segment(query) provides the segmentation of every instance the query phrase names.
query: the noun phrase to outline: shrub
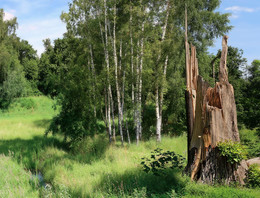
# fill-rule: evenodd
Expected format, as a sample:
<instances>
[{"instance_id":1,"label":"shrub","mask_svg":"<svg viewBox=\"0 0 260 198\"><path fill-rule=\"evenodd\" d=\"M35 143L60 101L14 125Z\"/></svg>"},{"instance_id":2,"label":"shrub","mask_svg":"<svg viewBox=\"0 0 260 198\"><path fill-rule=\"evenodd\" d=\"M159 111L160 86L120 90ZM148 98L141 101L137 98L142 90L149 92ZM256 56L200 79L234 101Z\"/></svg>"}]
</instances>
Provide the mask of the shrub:
<instances>
[{"instance_id":1,"label":"shrub","mask_svg":"<svg viewBox=\"0 0 260 198\"><path fill-rule=\"evenodd\" d=\"M3 84L0 88L0 97L1 95L0 102L0 106L3 108L7 108L13 99L25 95L27 84L23 73L21 72L23 71L15 70L13 71L8 72L7 77L7 78L3 83Z\"/></svg>"},{"instance_id":2,"label":"shrub","mask_svg":"<svg viewBox=\"0 0 260 198\"><path fill-rule=\"evenodd\" d=\"M258 130L259 129L253 130L244 129L240 130L240 135L241 143L246 146L246 149L248 153L248 157L251 158L252 158L259 155L260 153L260 140L259 138L260 134Z\"/></svg>"},{"instance_id":3,"label":"shrub","mask_svg":"<svg viewBox=\"0 0 260 198\"><path fill-rule=\"evenodd\" d=\"M227 161L232 164L237 163L238 163L244 159L246 159L246 152L242 145L238 142L230 141L226 141L222 142L219 142L217 146L220 152L220 155L227 158Z\"/></svg>"},{"instance_id":4,"label":"shrub","mask_svg":"<svg viewBox=\"0 0 260 198\"><path fill-rule=\"evenodd\" d=\"M15 100L13 104L11 104L11 107L19 108L24 109L34 109L36 108L36 104L34 100L31 98L19 98Z\"/></svg>"},{"instance_id":5,"label":"shrub","mask_svg":"<svg viewBox=\"0 0 260 198\"><path fill-rule=\"evenodd\" d=\"M178 168L182 169L184 166L185 158L182 156L178 154L175 154L175 152L171 151L162 152L162 149L158 148L154 150L151 155L150 158L142 158L143 162L142 160L141 165L143 166L143 170L147 173L151 171L153 174L157 176L162 174L165 169L169 168L173 169L174 168Z\"/></svg>"},{"instance_id":6,"label":"shrub","mask_svg":"<svg viewBox=\"0 0 260 198\"><path fill-rule=\"evenodd\" d=\"M247 172L247 176L246 180L248 188L249 187L260 187L260 166L257 164L252 164L249 168Z\"/></svg>"}]
</instances>

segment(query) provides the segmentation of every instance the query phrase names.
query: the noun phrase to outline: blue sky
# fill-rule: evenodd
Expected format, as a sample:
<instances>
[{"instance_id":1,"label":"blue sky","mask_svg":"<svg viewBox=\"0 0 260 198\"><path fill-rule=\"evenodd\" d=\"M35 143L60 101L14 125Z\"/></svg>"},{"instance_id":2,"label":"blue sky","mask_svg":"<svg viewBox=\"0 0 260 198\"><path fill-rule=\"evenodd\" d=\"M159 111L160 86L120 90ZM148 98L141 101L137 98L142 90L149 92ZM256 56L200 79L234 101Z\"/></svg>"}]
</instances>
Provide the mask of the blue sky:
<instances>
[{"instance_id":1,"label":"blue sky","mask_svg":"<svg viewBox=\"0 0 260 198\"><path fill-rule=\"evenodd\" d=\"M10 18L14 16L18 17L19 28L17 32L18 36L29 41L38 52L39 56L44 50L42 40L47 38L54 39L61 37L66 30L65 24L62 23L59 17L62 11L67 11L69 0L0 0L0 8L4 8L6 12L6 19ZM229 34L229 45L243 49L244 53L244 57L248 59L249 64L255 59L260 59L260 0L222 0L222 4L218 9L222 14L227 12L232 14L230 18L232 27L234 26L233 30ZM214 47L210 48L210 52L214 54L221 48L221 39L217 39Z\"/></svg>"},{"instance_id":2,"label":"blue sky","mask_svg":"<svg viewBox=\"0 0 260 198\"><path fill-rule=\"evenodd\" d=\"M6 20L14 16L17 17L18 22L19 26L17 31L17 35L24 40L28 40L31 45L37 50L39 56L44 50L43 44L42 40L48 38L53 40L57 38L61 38L66 30L66 25L60 21L60 17L61 11L68 11L68 0L0 0L0 8L4 9L6 13Z\"/></svg>"},{"instance_id":3,"label":"blue sky","mask_svg":"<svg viewBox=\"0 0 260 198\"><path fill-rule=\"evenodd\" d=\"M229 37L228 44L239 49L243 49L244 53L244 57L247 58L249 65L255 59L260 59L260 0L222 0L222 3L219 8L218 11L222 13L227 13L227 12L232 14L230 18L231 24L233 28L228 34ZM221 48L221 39L216 39L214 47L210 48L210 53L216 54L217 50Z\"/></svg>"}]
</instances>

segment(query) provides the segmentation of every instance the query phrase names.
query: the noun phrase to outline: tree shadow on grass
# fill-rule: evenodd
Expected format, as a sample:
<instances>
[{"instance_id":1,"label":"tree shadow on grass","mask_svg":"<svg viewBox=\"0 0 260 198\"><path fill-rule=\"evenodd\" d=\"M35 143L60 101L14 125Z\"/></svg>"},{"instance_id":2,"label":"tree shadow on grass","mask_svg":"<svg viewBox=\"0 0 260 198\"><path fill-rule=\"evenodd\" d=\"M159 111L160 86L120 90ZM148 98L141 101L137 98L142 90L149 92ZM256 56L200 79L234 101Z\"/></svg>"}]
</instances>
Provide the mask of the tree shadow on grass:
<instances>
[{"instance_id":1,"label":"tree shadow on grass","mask_svg":"<svg viewBox=\"0 0 260 198\"><path fill-rule=\"evenodd\" d=\"M23 163L27 169L31 169L32 170L36 169L36 164L39 157L39 152L43 150L47 147L53 147L65 150L66 148L64 145L61 141L54 137L35 136L31 139L23 139L19 138L8 140L0 140L0 154L10 155L12 157L17 160L18 163Z\"/></svg>"},{"instance_id":2,"label":"tree shadow on grass","mask_svg":"<svg viewBox=\"0 0 260 198\"><path fill-rule=\"evenodd\" d=\"M177 194L182 194L184 187L185 189L186 182L185 178L182 178L182 174L180 170L165 170L163 175L157 176L152 174L143 172L139 167L134 169L128 170L121 174L104 174L101 179L99 183L95 186L93 192L89 194L83 194L84 190L84 186L79 188L75 191L70 192L73 197L95 197L99 193L101 193L103 197L156 197L173 197ZM95 194L92 193L95 192Z\"/></svg>"},{"instance_id":3,"label":"tree shadow on grass","mask_svg":"<svg viewBox=\"0 0 260 198\"><path fill-rule=\"evenodd\" d=\"M46 129L48 128L51 122L51 119L43 119L41 120L37 120L33 122L36 127L38 127Z\"/></svg>"},{"instance_id":4,"label":"tree shadow on grass","mask_svg":"<svg viewBox=\"0 0 260 198\"><path fill-rule=\"evenodd\" d=\"M45 163L42 161L46 159L53 164L58 163L62 160L65 159L79 163L84 164L89 164L94 161L102 159L106 151L110 144L100 144L104 140L102 136L95 138L89 138L89 140L81 142L81 144L78 144L78 150L72 151L69 145L61 140L63 138L58 138L54 136L35 136L30 139L23 139L19 138L7 140L0 140L0 154L9 155L15 159L19 163L23 163L26 169L35 170L37 169L38 163ZM50 156L46 156L45 153L47 148L56 149L60 150L56 152L54 151L48 154ZM83 152L79 152L81 149ZM39 159L43 157L45 159Z\"/></svg>"}]
</instances>

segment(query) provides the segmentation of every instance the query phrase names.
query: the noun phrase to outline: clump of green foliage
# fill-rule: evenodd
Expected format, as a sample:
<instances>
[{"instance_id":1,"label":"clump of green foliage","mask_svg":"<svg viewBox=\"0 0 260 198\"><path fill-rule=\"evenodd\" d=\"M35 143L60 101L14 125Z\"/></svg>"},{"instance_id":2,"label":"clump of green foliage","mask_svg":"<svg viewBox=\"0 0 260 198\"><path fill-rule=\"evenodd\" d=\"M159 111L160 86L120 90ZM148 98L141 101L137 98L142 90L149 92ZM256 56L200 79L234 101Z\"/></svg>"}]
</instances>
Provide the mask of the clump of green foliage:
<instances>
[{"instance_id":1,"label":"clump of green foliage","mask_svg":"<svg viewBox=\"0 0 260 198\"><path fill-rule=\"evenodd\" d=\"M34 98L24 97L20 97L22 98L18 98L13 101L14 102L10 104L10 108L16 108L21 110L25 109L24 110L34 109L38 107L37 106L35 102L36 101L32 99Z\"/></svg>"},{"instance_id":2,"label":"clump of green foliage","mask_svg":"<svg viewBox=\"0 0 260 198\"><path fill-rule=\"evenodd\" d=\"M5 13L3 9L0 9L0 109L7 109L13 100L20 97L31 95L40 94L37 88L38 74L38 57L36 52L30 44L26 41L22 40L16 35L16 31L18 26L17 19L15 18L8 20L4 20Z\"/></svg>"},{"instance_id":3,"label":"clump of green foliage","mask_svg":"<svg viewBox=\"0 0 260 198\"><path fill-rule=\"evenodd\" d=\"M252 158L260 155L260 139L259 137L260 135L258 130L253 130L243 129L241 130L240 131L240 136L241 142L244 146L245 144L245 149L246 149L248 154L248 158Z\"/></svg>"},{"instance_id":4,"label":"clump of green foliage","mask_svg":"<svg viewBox=\"0 0 260 198\"><path fill-rule=\"evenodd\" d=\"M218 150L219 148L220 154L221 156L226 157L228 162L232 164L237 163L238 163L244 159L246 159L246 152L242 145L238 142L230 141L226 141L222 142L219 142L217 146Z\"/></svg>"},{"instance_id":5,"label":"clump of green foliage","mask_svg":"<svg viewBox=\"0 0 260 198\"><path fill-rule=\"evenodd\" d=\"M247 174L246 183L247 181L247 186L250 187L254 187L252 188L259 187L260 187L260 166L257 164L252 164L249 168Z\"/></svg>"},{"instance_id":6,"label":"clump of green foliage","mask_svg":"<svg viewBox=\"0 0 260 198\"><path fill-rule=\"evenodd\" d=\"M154 150L151 155L150 158L142 158L143 162L142 160L141 164L143 167L143 169L146 173L151 172L155 175L158 176L162 174L164 169L170 168L172 169L177 168L181 169L184 167L185 159L182 155L176 154L175 152L171 151L162 152L162 149L158 148Z\"/></svg>"}]
</instances>

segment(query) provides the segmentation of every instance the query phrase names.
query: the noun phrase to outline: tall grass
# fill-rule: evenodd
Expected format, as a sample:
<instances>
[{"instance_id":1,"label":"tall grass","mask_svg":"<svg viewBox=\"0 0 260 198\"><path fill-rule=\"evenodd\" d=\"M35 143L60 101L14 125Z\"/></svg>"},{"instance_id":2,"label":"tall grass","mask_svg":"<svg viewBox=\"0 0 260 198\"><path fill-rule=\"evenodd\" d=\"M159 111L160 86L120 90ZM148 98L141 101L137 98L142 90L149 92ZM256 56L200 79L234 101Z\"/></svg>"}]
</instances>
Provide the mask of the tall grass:
<instances>
[{"instance_id":1,"label":"tall grass","mask_svg":"<svg viewBox=\"0 0 260 198\"><path fill-rule=\"evenodd\" d=\"M165 150L176 150L174 151L181 154L185 153L185 144L186 140L185 136L174 138L164 137L162 143L158 144L154 141L146 142L138 146L132 145L123 147L115 145L114 146L104 145L108 141L105 137L97 136L92 139L84 140L79 146L75 148L69 153L58 149L50 148L47 149L40 154L42 162L39 168L42 170L46 180L58 185L61 184L68 186L72 194L76 197L94 197L98 194L115 195L133 194L135 190L145 188L147 189L147 193L151 194L167 192L174 186L178 188L183 185L183 181L181 181L181 173L175 170L168 170L165 175L158 177L151 174L146 174L140 165L142 157L147 157L155 148L159 147Z\"/></svg>"},{"instance_id":2,"label":"tall grass","mask_svg":"<svg viewBox=\"0 0 260 198\"><path fill-rule=\"evenodd\" d=\"M40 195L39 194L38 190L34 188L34 186L30 184L30 182L31 174L25 171L21 165L15 162L9 157L3 156L5 155L0 155L0 169L1 167L0 174L0 197L7 198L7 197L14 198L34 197L38 197Z\"/></svg>"},{"instance_id":3,"label":"tall grass","mask_svg":"<svg viewBox=\"0 0 260 198\"><path fill-rule=\"evenodd\" d=\"M8 158L9 163L15 164L14 169L10 164L12 170L18 169L27 176L17 176L20 182L14 183L8 180L7 184L15 189L27 189L24 197L115 197L233 197L260 197L259 190L240 189L229 187L216 186L214 187L193 183L178 170L167 170L159 176L155 176L149 173L145 173L140 165L142 157L148 157L154 149L159 147L166 151L169 150L184 156L187 156L186 139L185 135L177 137L170 137L164 136L160 145L154 140L143 142L138 146L134 144L122 146L121 148L120 143L110 146L107 138L105 134L98 135L91 138L87 138L69 148L64 145L62 141L62 137L56 136L51 136L45 137L44 133L50 122L50 120L56 113L52 108L54 102L45 97L30 97L21 102L18 100L12 104L9 111L0 113L0 154L8 155L12 151L12 157L0 157L0 164ZM34 190L28 182L28 174L30 170L36 172L40 171L49 187L45 189ZM0 174L10 175L6 170L5 174L0 168ZM1 197L13 197L9 194ZM15 190L13 194L19 193Z\"/></svg>"}]
</instances>

